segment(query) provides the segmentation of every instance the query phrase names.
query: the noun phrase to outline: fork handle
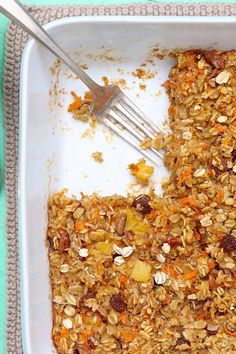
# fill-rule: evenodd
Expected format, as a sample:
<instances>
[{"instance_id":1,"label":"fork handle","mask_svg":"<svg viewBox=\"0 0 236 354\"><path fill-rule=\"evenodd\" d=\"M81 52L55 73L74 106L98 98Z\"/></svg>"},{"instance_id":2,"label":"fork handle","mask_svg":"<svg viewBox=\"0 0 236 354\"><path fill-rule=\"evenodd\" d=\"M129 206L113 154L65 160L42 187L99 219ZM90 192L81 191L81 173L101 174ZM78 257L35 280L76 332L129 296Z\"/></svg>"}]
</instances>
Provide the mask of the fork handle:
<instances>
[{"instance_id":1,"label":"fork handle","mask_svg":"<svg viewBox=\"0 0 236 354\"><path fill-rule=\"evenodd\" d=\"M0 12L7 16L11 20L21 27L50 51L57 57L61 59L83 82L91 91L95 92L102 91L103 87L99 85L95 82L80 68L77 65L56 43L43 28L23 6L18 0L0 0Z\"/></svg>"}]
</instances>

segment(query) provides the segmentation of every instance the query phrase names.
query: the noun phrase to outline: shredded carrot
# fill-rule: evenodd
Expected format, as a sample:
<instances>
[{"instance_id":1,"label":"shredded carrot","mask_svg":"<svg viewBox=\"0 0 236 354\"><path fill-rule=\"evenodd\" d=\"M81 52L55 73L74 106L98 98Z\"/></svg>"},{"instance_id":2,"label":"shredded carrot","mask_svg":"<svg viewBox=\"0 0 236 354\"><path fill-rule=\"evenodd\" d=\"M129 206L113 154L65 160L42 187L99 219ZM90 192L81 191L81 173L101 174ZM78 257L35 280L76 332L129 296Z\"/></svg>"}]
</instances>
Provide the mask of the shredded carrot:
<instances>
[{"instance_id":1,"label":"shredded carrot","mask_svg":"<svg viewBox=\"0 0 236 354\"><path fill-rule=\"evenodd\" d=\"M161 270L162 268L162 271L168 274L172 277L176 277L177 275L177 273L174 267L175 266L167 265L162 265Z\"/></svg>"},{"instance_id":2,"label":"shredded carrot","mask_svg":"<svg viewBox=\"0 0 236 354\"><path fill-rule=\"evenodd\" d=\"M200 236L199 232L195 231L193 234L194 237L196 241L202 240L201 239L201 234Z\"/></svg>"},{"instance_id":3,"label":"shredded carrot","mask_svg":"<svg viewBox=\"0 0 236 354\"><path fill-rule=\"evenodd\" d=\"M161 303L163 305L164 305L168 304L171 298L171 295L168 293L166 293L166 297L165 298Z\"/></svg>"},{"instance_id":4,"label":"shredded carrot","mask_svg":"<svg viewBox=\"0 0 236 354\"><path fill-rule=\"evenodd\" d=\"M182 204L194 207L197 206L198 206L199 202L193 197L183 197L185 198L181 198L180 200Z\"/></svg>"},{"instance_id":5,"label":"shredded carrot","mask_svg":"<svg viewBox=\"0 0 236 354\"><path fill-rule=\"evenodd\" d=\"M197 76L198 74L198 72L194 73L188 71L183 77L184 82L188 83L189 84L193 82Z\"/></svg>"},{"instance_id":6,"label":"shredded carrot","mask_svg":"<svg viewBox=\"0 0 236 354\"><path fill-rule=\"evenodd\" d=\"M208 261L208 266L209 270L211 270L215 268L216 263L214 259L210 259L209 263Z\"/></svg>"},{"instance_id":7,"label":"shredded carrot","mask_svg":"<svg viewBox=\"0 0 236 354\"><path fill-rule=\"evenodd\" d=\"M203 151L207 151L209 149L209 145L207 143L203 145L202 149Z\"/></svg>"},{"instance_id":8,"label":"shredded carrot","mask_svg":"<svg viewBox=\"0 0 236 354\"><path fill-rule=\"evenodd\" d=\"M207 257L207 255L208 255L206 251L201 251L200 256L203 257Z\"/></svg>"},{"instance_id":9,"label":"shredded carrot","mask_svg":"<svg viewBox=\"0 0 236 354\"><path fill-rule=\"evenodd\" d=\"M81 312L82 316L82 321L85 322L87 318L87 312L85 311L86 312Z\"/></svg>"},{"instance_id":10,"label":"shredded carrot","mask_svg":"<svg viewBox=\"0 0 236 354\"><path fill-rule=\"evenodd\" d=\"M126 324L128 321L128 316L127 311L123 311L122 313L121 311L120 317L120 321L122 324Z\"/></svg>"},{"instance_id":11,"label":"shredded carrot","mask_svg":"<svg viewBox=\"0 0 236 354\"><path fill-rule=\"evenodd\" d=\"M120 334L120 338L124 341L130 343L135 339L136 335L136 331L133 327L133 331L128 328L123 328L125 329L121 329Z\"/></svg>"},{"instance_id":12,"label":"shredded carrot","mask_svg":"<svg viewBox=\"0 0 236 354\"><path fill-rule=\"evenodd\" d=\"M83 330L81 334L80 335L80 341L84 343L82 344L88 344L88 334L86 330Z\"/></svg>"},{"instance_id":13,"label":"shredded carrot","mask_svg":"<svg viewBox=\"0 0 236 354\"><path fill-rule=\"evenodd\" d=\"M217 203L223 202L222 201L224 197L224 193L223 189L221 189L217 191L215 199Z\"/></svg>"},{"instance_id":14,"label":"shredded carrot","mask_svg":"<svg viewBox=\"0 0 236 354\"><path fill-rule=\"evenodd\" d=\"M71 93L74 99L74 102L71 103L68 108L68 112L72 112L81 107L83 103L83 102L81 98L82 97L77 96L77 94L76 93L72 91Z\"/></svg>"},{"instance_id":15,"label":"shredded carrot","mask_svg":"<svg viewBox=\"0 0 236 354\"><path fill-rule=\"evenodd\" d=\"M229 145L229 144L231 140L231 136L229 135L226 136L226 137L222 139L222 144L225 145Z\"/></svg>"},{"instance_id":16,"label":"shredded carrot","mask_svg":"<svg viewBox=\"0 0 236 354\"><path fill-rule=\"evenodd\" d=\"M236 117L236 105L233 110L233 117Z\"/></svg>"},{"instance_id":17,"label":"shredded carrot","mask_svg":"<svg viewBox=\"0 0 236 354\"><path fill-rule=\"evenodd\" d=\"M95 207L98 205L98 202L96 198L93 198L92 201L92 206Z\"/></svg>"},{"instance_id":18,"label":"shredded carrot","mask_svg":"<svg viewBox=\"0 0 236 354\"><path fill-rule=\"evenodd\" d=\"M81 222L77 221L75 224L75 229L78 231L80 231L84 229L85 228L85 224Z\"/></svg>"},{"instance_id":19,"label":"shredded carrot","mask_svg":"<svg viewBox=\"0 0 236 354\"><path fill-rule=\"evenodd\" d=\"M205 311L201 313L197 316L196 320L201 320L206 318L208 314L207 311Z\"/></svg>"},{"instance_id":20,"label":"shredded carrot","mask_svg":"<svg viewBox=\"0 0 236 354\"><path fill-rule=\"evenodd\" d=\"M177 145L182 145L185 141L182 139L178 140L176 140L175 143Z\"/></svg>"},{"instance_id":21,"label":"shredded carrot","mask_svg":"<svg viewBox=\"0 0 236 354\"><path fill-rule=\"evenodd\" d=\"M223 237L223 233L219 231L216 232L216 233L218 240L220 240L221 241Z\"/></svg>"},{"instance_id":22,"label":"shredded carrot","mask_svg":"<svg viewBox=\"0 0 236 354\"><path fill-rule=\"evenodd\" d=\"M230 332L227 328L225 324L224 328L225 332L230 335L234 337L236 337L236 331L234 332Z\"/></svg>"},{"instance_id":23,"label":"shredded carrot","mask_svg":"<svg viewBox=\"0 0 236 354\"><path fill-rule=\"evenodd\" d=\"M173 117L175 113L175 107L172 105L170 105L168 109L168 113L170 117Z\"/></svg>"},{"instance_id":24,"label":"shredded carrot","mask_svg":"<svg viewBox=\"0 0 236 354\"><path fill-rule=\"evenodd\" d=\"M220 124L215 124L214 128L220 133L223 133L227 131L229 129L227 127Z\"/></svg>"},{"instance_id":25,"label":"shredded carrot","mask_svg":"<svg viewBox=\"0 0 236 354\"><path fill-rule=\"evenodd\" d=\"M171 88L176 89L177 85L175 82L167 80L164 84L165 87L167 87Z\"/></svg>"},{"instance_id":26,"label":"shredded carrot","mask_svg":"<svg viewBox=\"0 0 236 354\"><path fill-rule=\"evenodd\" d=\"M127 276L126 275L122 275L119 277L119 281L121 284L126 282L127 278Z\"/></svg>"},{"instance_id":27,"label":"shredded carrot","mask_svg":"<svg viewBox=\"0 0 236 354\"><path fill-rule=\"evenodd\" d=\"M192 168L191 166L187 166L179 176L178 179L177 187L180 189L182 185L183 181L184 181L190 176L192 172Z\"/></svg>"},{"instance_id":28,"label":"shredded carrot","mask_svg":"<svg viewBox=\"0 0 236 354\"><path fill-rule=\"evenodd\" d=\"M74 100L76 100L80 98L80 96L79 96L73 91L71 91L71 95L73 96Z\"/></svg>"},{"instance_id":29,"label":"shredded carrot","mask_svg":"<svg viewBox=\"0 0 236 354\"><path fill-rule=\"evenodd\" d=\"M59 340L60 342L61 337L62 336L58 335L56 336L55 336L54 340L56 345L59 345Z\"/></svg>"},{"instance_id":30,"label":"shredded carrot","mask_svg":"<svg viewBox=\"0 0 236 354\"><path fill-rule=\"evenodd\" d=\"M93 219L96 219L100 217L99 210L100 209L95 209L93 212Z\"/></svg>"},{"instance_id":31,"label":"shredded carrot","mask_svg":"<svg viewBox=\"0 0 236 354\"><path fill-rule=\"evenodd\" d=\"M148 216L146 216L148 220L154 220L155 219L157 215L157 211L153 209L149 214L146 215Z\"/></svg>"},{"instance_id":32,"label":"shredded carrot","mask_svg":"<svg viewBox=\"0 0 236 354\"><path fill-rule=\"evenodd\" d=\"M174 213L179 209L175 206L171 206L170 210L169 208L170 212L170 216L173 212Z\"/></svg>"},{"instance_id":33,"label":"shredded carrot","mask_svg":"<svg viewBox=\"0 0 236 354\"><path fill-rule=\"evenodd\" d=\"M65 337L71 332L66 328L65 327L63 328L62 329L60 333L60 337Z\"/></svg>"},{"instance_id":34,"label":"shredded carrot","mask_svg":"<svg viewBox=\"0 0 236 354\"><path fill-rule=\"evenodd\" d=\"M201 235L197 232L194 232L194 236L197 241L199 241L201 239Z\"/></svg>"},{"instance_id":35,"label":"shredded carrot","mask_svg":"<svg viewBox=\"0 0 236 354\"><path fill-rule=\"evenodd\" d=\"M187 273L183 276L184 280L196 280L196 279L198 272L197 270L193 270L195 271L191 271Z\"/></svg>"}]
</instances>

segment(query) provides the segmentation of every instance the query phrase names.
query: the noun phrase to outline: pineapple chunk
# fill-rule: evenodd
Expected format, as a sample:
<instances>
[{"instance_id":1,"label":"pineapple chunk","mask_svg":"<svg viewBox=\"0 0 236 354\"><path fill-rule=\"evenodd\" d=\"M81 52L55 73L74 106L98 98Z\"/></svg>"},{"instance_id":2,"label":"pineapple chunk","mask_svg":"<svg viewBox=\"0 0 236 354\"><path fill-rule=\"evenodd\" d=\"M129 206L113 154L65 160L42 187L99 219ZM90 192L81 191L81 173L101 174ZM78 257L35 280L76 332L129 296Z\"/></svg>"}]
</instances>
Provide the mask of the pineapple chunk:
<instances>
[{"instance_id":1,"label":"pineapple chunk","mask_svg":"<svg viewBox=\"0 0 236 354\"><path fill-rule=\"evenodd\" d=\"M128 209L125 212L127 216L125 227L125 230L128 231L132 230L135 233L145 233L149 232L149 225L143 221L142 216L141 217L138 213L134 213L132 210Z\"/></svg>"},{"instance_id":2,"label":"pineapple chunk","mask_svg":"<svg viewBox=\"0 0 236 354\"><path fill-rule=\"evenodd\" d=\"M111 255L113 248L112 250L112 245L108 243L104 242L97 242L95 246L96 249L105 255Z\"/></svg>"},{"instance_id":3,"label":"pineapple chunk","mask_svg":"<svg viewBox=\"0 0 236 354\"><path fill-rule=\"evenodd\" d=\"M139 183L144 186L148 185L150 179L154 171L154 167L146 165L146 163L145 159L140 159L137 164L131 164L127 167L130 169L132 175L136 177L138 183Z\"/></svg>"},{"instance_id":4,"label":"pineapple chunk","mask_svg":"<svg viewBox=\"0 0 236 354\"><path fill-rule=\"evenodd\" d=\"M135 213L130 209L126 209L125 212L127 216L125 227L125 230L128 231L133 230L134 227L139 223L142 218L141 216L136 213Z\"/></svg>"},{"instance_id":5,"label":"pineapple chunk","mask_svg":"<svg viewBox=\"0 0 236 354\"><path fill-rule=\"evenodd\" d=\"M148 233L150 229L148 224L142 221L138 223L137 223L133 229L134 232L138 234Z\"/></svg>"},{"instance_id":6,"label":"pineapple chunk","mask_svg":"<svg viewBox=\"0 0 236 354\"><path fill-rule=\"evenodd\" d=\"M134 264L130 274L131 278L132 278L138 282L140 282L145 283L149 281L151 276L151 266L147 263L143 262L139 260L135 260Z\"/></svg>"}]
</instances>

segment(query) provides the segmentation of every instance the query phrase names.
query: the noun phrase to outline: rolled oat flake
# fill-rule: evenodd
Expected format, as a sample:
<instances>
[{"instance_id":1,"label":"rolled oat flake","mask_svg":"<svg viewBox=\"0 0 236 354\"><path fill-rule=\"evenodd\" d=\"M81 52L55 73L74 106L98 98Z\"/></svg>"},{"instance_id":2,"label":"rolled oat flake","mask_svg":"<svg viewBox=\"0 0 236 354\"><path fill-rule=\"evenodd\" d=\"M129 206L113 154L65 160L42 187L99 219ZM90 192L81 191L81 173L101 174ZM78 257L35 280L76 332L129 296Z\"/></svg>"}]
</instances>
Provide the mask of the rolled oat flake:
<instances>
[{"instance_id":1,"label":"rolled oat flake","mask_svg":"<svg viewBox=\"0 0 236 354\"><path fill-rule=\"evenodd\" d=\"M125 262L125 258L124 260L123 256L118 256L114 258L114 261L115 265L119 266L124 264Z\"/></svg>"},{"instance_id":2,"label":"rolled oat flake","mask_svg":"<svg viewBox=\"0 0 236 354\"><path fill-rule=\"evenodd\" d=\"M68 318L67 318L63 320L63 326L68 329L70 329L74 326L73 325L72 321Z\"/></svg>"},{"instance_id":3,"label":"rolled oat flake","mask_svg":"<svg viewBox=\"0 0 236 354\"><path fill-rule=\"evenodd\" d=\"M169 277L168 276L166 273L159 271L154 275L154 279L156 283L156 284L160 285L164 284Z\"/></svg>"},{"instance_id":4,"label":"rolled oat flake","mask_svg":"<svg viewBox=\"0 0 236 354\"><path fill-rule=\"evenodd\" d=\"M81 248L79 251L79 256L85 258L87 258L89 254L88 249L84 248Z\"/></svg>"},{"instance_id":5,"label":"rolled oat flake","mask_svg":"<svg viewBox=\"0 0 236 354\"><path fill-rule=\"evenodd\" d=\"M134 249L132 248L134 247L128 246L126 248L125 246L122 250L122 256L124 257L128 257L132 254Z\"/></svg>"},{"instance_id":6,"label":"rolled oat flake","mask_svg":"<svg viewBox=\"0 0 236 354\"><path fill-rule=\"evenodd\" d=\"M230 77L230 73L226 71L223 71L221 72L217 75L216 80L215 80L217 84L223 84L227 83Z\"/></svg>"},{"instance_id":7,"label":"rolled oat flake","mask_svg":"<svg viewBox=\"0 0 236 354\"><path fill-rule=\"evenodd\" d=\"M160 255L159 253L156 257L159 262L164 263L165 261L165 256L164 255L160 253Z\"/></svg>"},{"instance_id":8,"label":"rolled oat flake","mask_svg":"<svg viewBox=\"0 0 236 354\"><path fill-rule=\"evenodd\" d=\"M165 254L169 253L171 248L169 244L166 242L162 245L162 250Z\"/></svg>"}]
</instances>

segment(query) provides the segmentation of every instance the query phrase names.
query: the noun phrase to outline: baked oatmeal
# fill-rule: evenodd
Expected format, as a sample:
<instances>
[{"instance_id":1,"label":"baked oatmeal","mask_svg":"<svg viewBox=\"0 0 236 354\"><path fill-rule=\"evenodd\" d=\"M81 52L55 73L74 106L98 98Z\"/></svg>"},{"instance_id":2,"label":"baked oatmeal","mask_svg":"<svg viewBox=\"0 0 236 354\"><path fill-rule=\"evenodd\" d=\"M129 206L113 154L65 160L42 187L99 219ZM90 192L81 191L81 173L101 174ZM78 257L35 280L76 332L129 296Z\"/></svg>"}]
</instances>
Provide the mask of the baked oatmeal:
<instances>
[{"instance_id":1,"label":"baked oatmeal","mask_svg":"<svg viewBox=\"0 0 236 354\"><path fill-rule=\"evenodd\" d=\"M48 204L48 229L47 233L52 293L53 327L51 336L59 354L109 353L140 354L192 353L201 354L236 354L236 348L236 139L236 51L224 52L196 50L175 54L177 63L171 70L165 85L170 100L169 117L171 132L162 144L165 154L164 162L169 170L170 176L163 186L163 197L157 196L152 189L148 195L121 197L116 195L104 198L95 194L91 196L81 194L80 198L67 197L65 192L58 193L51 197Z\"/></svg>"}]
</instances>

